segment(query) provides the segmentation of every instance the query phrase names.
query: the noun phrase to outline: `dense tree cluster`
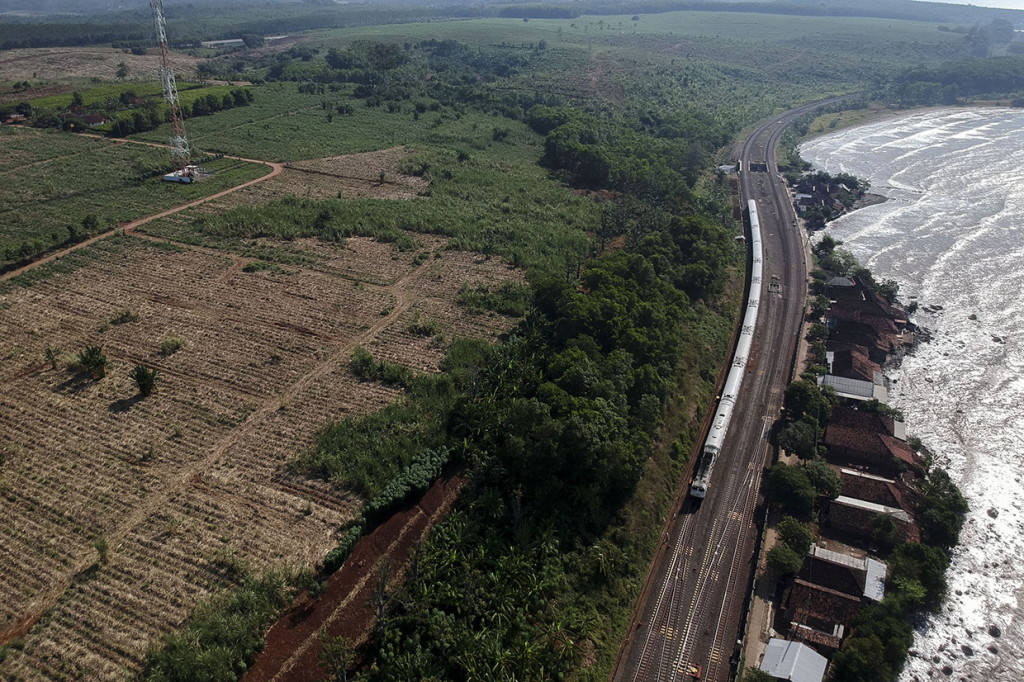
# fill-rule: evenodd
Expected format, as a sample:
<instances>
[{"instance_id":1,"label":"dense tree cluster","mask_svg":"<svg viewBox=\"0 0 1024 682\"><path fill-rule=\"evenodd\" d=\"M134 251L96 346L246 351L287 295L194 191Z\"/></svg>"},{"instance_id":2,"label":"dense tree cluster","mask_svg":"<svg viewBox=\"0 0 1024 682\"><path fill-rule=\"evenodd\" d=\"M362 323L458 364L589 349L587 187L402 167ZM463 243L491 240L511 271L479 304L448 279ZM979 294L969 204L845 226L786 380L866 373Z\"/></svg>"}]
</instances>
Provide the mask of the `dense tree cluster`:
<instances>
[{"instance_id":1,"label":"dense tree cluster","mask_svg":"<svg viewBox=\"0 0 1024 682\"><path fill-rule=\"evenodd\" d=\"M1024 92L1024 56L1008 56L956 61L930 68L919 68L908 70L896 78L892 87L892 96L905 106L928 104L955 104L959 98L983 95L1006 95Z\"/></svg>"}]
</instances>

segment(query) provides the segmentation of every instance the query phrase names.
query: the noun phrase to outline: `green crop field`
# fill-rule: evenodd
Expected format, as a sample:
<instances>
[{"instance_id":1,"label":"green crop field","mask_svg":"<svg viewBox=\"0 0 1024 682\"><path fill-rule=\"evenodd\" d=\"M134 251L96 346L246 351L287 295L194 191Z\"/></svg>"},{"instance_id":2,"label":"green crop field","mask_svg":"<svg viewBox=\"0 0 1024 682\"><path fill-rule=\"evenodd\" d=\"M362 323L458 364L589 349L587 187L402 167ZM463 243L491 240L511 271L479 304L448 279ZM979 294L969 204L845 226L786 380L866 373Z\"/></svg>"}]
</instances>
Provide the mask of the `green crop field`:
<instances>
[{"instance_id":1,"label":"green crop field","mask_svg":"<svg viewBox=\"0 0 1024 682\"><path fill-rule=\"evenodd\" d=\"M405 103L400 111L390 112L385 108L369 108L360 100L350 99L351 86L321 95L299 93L294 83L275 83L253 89L255 100L250 106L221 112L210 116L186 120L186 127L192 144L203 152L228 154L270 161L294 161L368 151L421 142L479 147L489 140L495 127L508 121L473 112L457 113L450 110L424 113L418 120L414 120L413 102ZM167 139L168 126L135 137L146 141L161 142ZM332 109L340 104L350 104L353 110L351 114L339 114ZM331 108L324 109L322 102L327 102Z\"/></svg>"},{"instance_id":2,"label":"green crop field","mask_svg":"<svg viewBox=\"0 0 1024 682\"><path fill-rule=\"evenodd\" d=\"M70 135L56 137L51 133L29 130L19 127L0 127L0 173L21 169L34 164L58 157L95 150L108 146L108 142L96 138Z\"/></svg>"},{"instance_id":3,"label":"green crop field","mask_svg":"<svg viewBox=\"0 0 1024 682\"><path fill-rule=\"evenodd\" d=\"M16 149L17 154L9 154L6 143L0 158L0 267L6 268L21 260L56 248L72 239L72 227L78 236L111 229L119 223L139 218L228 188L269 172L265 166L224 159L210 162L205 166L215 174L204 182L188 185L165 183L159 177L170 168L168 152L159 148L78 137L64 133L41 133L20 131L4 134L3 140ZM29 172L11 164L19 163L15 156L21 159L38 159ZM83 229L83 219L92 215L97 220L91 229Z\"/></svg>"},{"instance_id":4,"label":"green crop field","mask_svg":"<svg viewBox=\"0 0 1024 682\"><path fill-rule=\"evenodd\" d=\"M129 92L139 97L162 97L162 85L157 82L132 83L99 84L84 85L75 92L80 93L84 106L100 105L110 100L116 100L124 93ZM201 84L182 81L177 83L180 97L183 104L189 104L196 98L210 93L220 95L235 89L231 86L205 86ZM62 110L71 106L72 94L61 94L27 100L34 108L48 108Z\"/></svg>"}]
</instances>

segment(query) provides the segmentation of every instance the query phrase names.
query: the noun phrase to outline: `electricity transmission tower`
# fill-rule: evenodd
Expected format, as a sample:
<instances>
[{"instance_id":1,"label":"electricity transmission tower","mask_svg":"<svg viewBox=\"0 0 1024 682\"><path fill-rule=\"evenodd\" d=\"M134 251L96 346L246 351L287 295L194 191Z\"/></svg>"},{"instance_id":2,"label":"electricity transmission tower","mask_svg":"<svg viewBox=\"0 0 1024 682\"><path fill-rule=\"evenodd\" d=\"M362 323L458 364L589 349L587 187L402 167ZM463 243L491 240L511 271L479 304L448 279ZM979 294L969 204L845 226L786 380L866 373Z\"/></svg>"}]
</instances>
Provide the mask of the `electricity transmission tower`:
<instances>
[{"instance_id":1,"label":"electricity transmission tower","mask_svg":"<svg viewBox=\"0 0 1024 682\"><path fill-rule=\"evenodd\" d=\"M172 159L179 169L173 176L165 176L165 179L181 178L179 181L189 182L193 177L195 168L190 165L191 153L181 113L175 78L170 62L170 55L166 35L166 24L163 12L163 0L150 0L149 4L154 11L157 35L161 52L161 76L163 95L169 106L172 120L172 133L169 140Z\"/></svg>"}]
</instances>

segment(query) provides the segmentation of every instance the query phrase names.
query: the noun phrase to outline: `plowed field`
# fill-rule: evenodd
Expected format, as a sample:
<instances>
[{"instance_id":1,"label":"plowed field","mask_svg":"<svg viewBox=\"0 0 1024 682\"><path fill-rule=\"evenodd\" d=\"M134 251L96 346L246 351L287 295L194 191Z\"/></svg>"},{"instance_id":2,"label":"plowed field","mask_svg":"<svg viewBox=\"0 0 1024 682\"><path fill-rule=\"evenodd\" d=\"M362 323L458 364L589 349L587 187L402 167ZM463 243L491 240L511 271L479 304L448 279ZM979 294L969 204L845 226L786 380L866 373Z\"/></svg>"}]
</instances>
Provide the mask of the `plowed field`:
<instances>
[{"instance_id":1,"label":"plowed field","mask_svg":"<svg viewBox=\"0 0 1024 682\"><path fill-rule=\"evenodd\" d=\"M147 644L182 622L199 599L232 582L239 560L255 565L315 563L336 543L338 526L358 512L363 499L284 472L281 463L312 442L326 420L376 410L399 395L398 390L356 380L347 367L354 347L364 344L380 357L435 372L446 342L457 335L492 338L515 323L509 317L469 315L454 303L463 281L493 283L522 276L497 260L445 249L442 239L417 236L419 249L405 252L359 237L334 246L303 239L288 246L310 251L312 265L244 271L249 259L209 249L168 246L130 235L90 245L87 265L0 294L0 428L4 445L0 483L0 644L22 637L23 644L0 665L0 679L115 679L140 669ZM106 378L96 382L45 360L48 345L67 357L88 344L101 345L111 363ZM140 361L162 372L154 395L139 399L127 371ZM173 355L160 355L161 342L173 335L185 342ZM429 320L438 333L430 336L413 333L410 323ZM102 536L109 547L107 564L99 563L94 541Z\"/></svg>"}]
</instances>

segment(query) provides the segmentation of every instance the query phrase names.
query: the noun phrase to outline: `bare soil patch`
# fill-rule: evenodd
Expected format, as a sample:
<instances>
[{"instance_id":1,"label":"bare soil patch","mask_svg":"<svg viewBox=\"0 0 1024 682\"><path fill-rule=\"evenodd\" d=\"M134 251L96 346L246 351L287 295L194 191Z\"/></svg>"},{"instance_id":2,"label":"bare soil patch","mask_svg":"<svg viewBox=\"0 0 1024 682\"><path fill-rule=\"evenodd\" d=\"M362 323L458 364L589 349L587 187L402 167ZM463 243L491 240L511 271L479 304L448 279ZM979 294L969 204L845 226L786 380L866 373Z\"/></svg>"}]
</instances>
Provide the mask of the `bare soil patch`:
<instances>
[{"instance_id":1,"label":"bare soil patch","mask_svg":"<svg viewBox=\"0 0 1024 682\"><path fill-rule=\"evenodd\" d=\"M283 172L277 177L242 191L235 196L210 204L205 211L214 212L244 205L257 205L290 196L313 199L327 199L331 198L360 199L368 198L401 200L414 199L424 192L429 184L424 178L401 173L401 161L410 154L405 148L397 147L386 150L296 162L285 165ZM381 182L381 172L385 178Z\"/></svg>"},{"instance_id":2,"label":"bare soil patch","mask_svg":"<svg viewBox=\"0 0 1024 682\"><path fill-rule=\"evenodd\" d=\"M156 50L151 50L152 54L134 55L115 48L95 47L55 47L18 49L0 52L0 71L6 80L53 81L65 81L70 78L98 78L114 82L120 63L125 63L129 71L129 80L155 80L159 78L160 56ZM200 59L176 52L171 58L177 77L184 79L195 78ZM34 89L29 93L33 97L57 94L61 91L43 93Z\"/></svg>"},{"instance_id":3,"label":"bare soil patch","mask_svg":"<svg viewBox=\"0 0 1024 682\"><path fill-rule=\"evenodd\" d=\"M61 273L0 296L0 414L5 449L0 481L0 644L24 633L24 650L13 652L0 667L2 679L109 679L140 670L146 645L185 620L197 600L233 582L237 565L314 564L338 541L337 528L360 511L359 496L287 473L280 465L309 444L325 421L376 410L400 395L398 390L356 380L347 365L357 344L423 371L437 371L445 341L409 332L410 318L429 315L448 338L460 334L492 338L515 323L509 317L469 315L453 302L462 281L493 282L521 276L496 259L446 250L440 238L416 237L436 257L425 261L368 239L354 238L339 246L305 240L299 246L317 254L315 265L245 273L246 258L209 249L171 248L132 236L89 245L90 263L80 270ZM74 353L87 344L101 344L111 363L107 377L97 383L45 361L46 346ZM156 393L141 400L126 373L140 361L162 372ZM102 535L110 546L108 563L99 567L93 540ZM161 356L160 342L173 335L185 340L180 351Z\"/></svg>"}]
</instances>

